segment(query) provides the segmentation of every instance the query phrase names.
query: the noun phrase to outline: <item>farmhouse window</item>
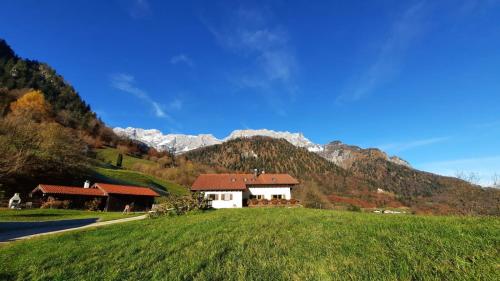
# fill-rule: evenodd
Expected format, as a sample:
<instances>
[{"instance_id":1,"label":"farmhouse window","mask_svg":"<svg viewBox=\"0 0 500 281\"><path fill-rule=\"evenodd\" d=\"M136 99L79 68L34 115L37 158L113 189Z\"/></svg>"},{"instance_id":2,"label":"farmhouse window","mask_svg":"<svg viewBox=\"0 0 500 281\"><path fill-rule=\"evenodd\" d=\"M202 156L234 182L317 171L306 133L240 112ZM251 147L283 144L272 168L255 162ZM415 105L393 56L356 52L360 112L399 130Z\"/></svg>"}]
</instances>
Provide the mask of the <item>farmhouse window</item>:
<instances>
[{"instance_id":1,"label":"farmhouse window","mask_svg":"<svg viewBox=\"0 0 500 281\"><path fill-rule=\"evenodd\" d=\"M272 198L275 199L283 199L285 196L281 194L277 194L279 195L272 195Z\"/></svg>"},{"instance_id":2,"label":"farmhouse window","mask_svg":"<svg viewBox=\"0 0 500 281\"><path fill-rule=\"evenodd\" d=\"M209 194L208 197L209 200L218 200L218 194Z\"/></svg>"},{"instance_id":3,"label":"farmhouse window","mask_svg":"<svg viewBox=\"0 0 500 281\"><path fill-rule=\"evenodd\" d=\"M257 195L251 195L250 198L253 199L257 199L259 200L264 199L264 195L259 194Z\"/></svg>"},{"instance_id":4,"label":"farmhouse window","mask_svg":"<svg viewBox=\"0 0 500 281\"><path fill-rule=\"evenodd\" d=\"M225 194L221 194L221 200L228 201L232 200L233 199L233 195L230 193L223 193Z\"/></svg>"}]
</instances>

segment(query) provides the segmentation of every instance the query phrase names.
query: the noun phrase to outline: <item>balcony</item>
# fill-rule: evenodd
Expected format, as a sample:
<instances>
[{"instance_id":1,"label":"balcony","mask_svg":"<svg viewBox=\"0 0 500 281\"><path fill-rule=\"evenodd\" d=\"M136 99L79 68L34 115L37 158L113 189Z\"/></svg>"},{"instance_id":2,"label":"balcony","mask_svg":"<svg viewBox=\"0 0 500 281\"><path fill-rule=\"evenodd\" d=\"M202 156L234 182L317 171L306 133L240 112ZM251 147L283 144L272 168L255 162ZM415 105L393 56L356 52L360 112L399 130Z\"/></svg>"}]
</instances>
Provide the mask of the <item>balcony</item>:
<instances>
[{"instance_id":1,"label":"balcony","mask_svg":"<svg viewBox=\"0 0 500 281\"><path fill-rule=\"evenodd\" d=\"M300 207L300 201L295 199L289 199L291 200L283 199L247 199L246 202L245 206L252 207Z\"/></svg>"}]
</instances>

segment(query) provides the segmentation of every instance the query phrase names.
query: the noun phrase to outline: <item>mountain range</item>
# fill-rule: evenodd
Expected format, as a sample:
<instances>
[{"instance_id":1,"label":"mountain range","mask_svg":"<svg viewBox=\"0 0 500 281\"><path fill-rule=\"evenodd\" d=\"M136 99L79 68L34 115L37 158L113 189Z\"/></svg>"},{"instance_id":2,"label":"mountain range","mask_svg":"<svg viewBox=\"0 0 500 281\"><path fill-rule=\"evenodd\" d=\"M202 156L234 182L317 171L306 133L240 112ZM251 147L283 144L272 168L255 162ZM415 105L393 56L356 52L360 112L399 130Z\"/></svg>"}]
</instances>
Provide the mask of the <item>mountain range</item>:
<instances>
[{"instance_id":1,"label":"mountain range","mask_svg":"<svg viewBox=\"0 0 500 281\"><path fill-rule=\"evenodd\" d=\"M27 191L39 182L62 184L79 183L94 176L114 161L108 162L102 167L95 155L100 151L118 150L128 154L128 158L138 158L137 163L127 167L148 177L157 177L188 187L200 173L247 172L255 168L273 173L288 173L301 180L301 185L295 189L294 194L305 206L315 208L319 206L330 208L353 206L364 208L384 207L407 207L416 212L443 214L471 214L500 215L500 190L493 188L483 188L456 178L440 176L414 169L405 161L375 148L366 149L336 141L323 145L314 143L300 133L281 132L264 129L258 130L235 130L225 138L219 139L210 134L197 135L163 134L158 130L147 130L135 128L116 128L112 130L105 125L78 94L79 93L47 64L18 57L6 43L0 39L0 126L4 126L0 135L3 164L16 173L6 176L0 172L0 194ZM42 122L12 123L17 126L6 126L13 122L10 105L32 90L41 91L47 104L52 110ZM156 153L147 147L174 152L178 157ZM68 160L81 159L77 170L68 166ZM43 141L39 146L31 139L39 134ZM13 161L24 151L22 161ZM106 174L98 179L111 180ZM57 130L46 130L49 125ZM26 130L18 130L26 124Z\"/></svg>"},{"instance_id":2,"label":"mountain range","mask_svg":"<svg viewBox=\"0 0 500 281\"><path fill-rule=\"evenodd\" d=\"M389 156L384 152L375 148L364 149L357 146L343 144L341 141L333 141L325 145L315 144L307 138L301 133L293 133L286 131L277 131L265 129L252 130L254 129L235 130L226 137L220 140L211 134L188 135L184 134L164 134L160 131L156 129L147 129L127 127L127 128L116 127L113 130L117 135L130 138L144 143L160 151L171 150L178 154L185 153L200 148L223 143L232 140L240 138L248 138L260 136L286 140L294 146L304 148L311 152L317 153L324 158L344 168L349 168L354 160L367 155L375 156L399 165L411 167L408 162L396 156Z\"/></svg>"}]
</instances>

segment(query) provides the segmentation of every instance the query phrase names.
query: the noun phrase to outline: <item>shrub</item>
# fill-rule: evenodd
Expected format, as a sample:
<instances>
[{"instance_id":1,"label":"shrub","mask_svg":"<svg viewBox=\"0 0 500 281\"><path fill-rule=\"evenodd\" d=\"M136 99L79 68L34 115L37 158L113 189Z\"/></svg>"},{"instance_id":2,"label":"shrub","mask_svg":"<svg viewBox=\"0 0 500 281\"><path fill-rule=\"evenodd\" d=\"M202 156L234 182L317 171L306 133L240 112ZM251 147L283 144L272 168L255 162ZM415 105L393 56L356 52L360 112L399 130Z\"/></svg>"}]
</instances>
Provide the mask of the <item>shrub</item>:
<instances>
[{"instance_id":1,"label":"shrub","mask_svg":"<svg viewBox=\"0 0 500 281\"><path fill-rule=\"evenodd\" d=\"M178 196L172 195L162 198L162 203L155 205L151 211L147 214L151 218L167 215L181 215L194 210L204 210L209 208L208 201L201 193L194 193L189 196Z\"/></svg>"},{"instance_id":2,"label":"shrub","mask_svg":"<svg viewBox=\"0 0 500 281\"><path fill-rule=\"evenodd\" d=\"M99 210L101 203L102 202L100 198L96 198L90 201L86 201L84 205L85 209L91 211L95 211Z\"/></svg>"},{"instance_id":3,"label":"shrub","mask_svg":"<svg viewBox=\"0 0 500 281\"><path fill-rule=\"evenodd\" d=\"M43 204L42 202L41 208L48 209L48 208L53 209L67 209L70 207L71 201L69 200L56 200L55 198L51 197L49 197Z\"/></svg>"},{"instance_id":4,"label":"shrub","mask_svg":"<svg viewBox=\"0 0 500 281\"><path fill-rule=\"evenodd\" d=\"M361 212L361 208L359 206L353 205L352 204L348 206L347 210L355 212Z\"/></svg>"}]
</instances>

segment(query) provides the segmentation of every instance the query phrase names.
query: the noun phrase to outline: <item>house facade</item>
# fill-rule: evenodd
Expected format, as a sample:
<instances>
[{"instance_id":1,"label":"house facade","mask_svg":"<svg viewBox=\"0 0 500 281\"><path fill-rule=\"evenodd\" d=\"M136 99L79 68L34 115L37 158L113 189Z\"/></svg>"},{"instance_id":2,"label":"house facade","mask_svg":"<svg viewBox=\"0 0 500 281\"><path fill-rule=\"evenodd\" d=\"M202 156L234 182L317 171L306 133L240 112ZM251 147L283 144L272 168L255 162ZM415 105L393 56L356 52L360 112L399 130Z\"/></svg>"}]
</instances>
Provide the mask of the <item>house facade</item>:
<instances>
[{"instance_id":1,"label":"house facade","mask_svg":"<svg viewBox=\"0 0 500 281\"><path fill-rule=\"evenodd\" d=\"M244 206L253 205L260 203L264 205L276 204L284 205L289 204L292 199L291 194L291 189L299 183L296 179L287 174L268 174L262 173L260 174L203 174L198 177L191 187L191 191L196 192L202 192L206 198L210 200L213 208L240 208Z\"/></svg>"},{"instance_id":2,"label":"house facade","mask_svg":"<svg viewBox=\"0 0 500 281\"><path fill-rule=\"evenodd\" d=\"M70 201L70 208L79 209L85 208L85 204L90 201L98 200L99 204L98 209L105 211L122 211L126 205L132 205L134 210L141 211L150 209L154 202L154 198L160 196L159 194L149 188L145 187L97 183L91 186L87 183L82 187L67 186L40 184L30 193L29 197L39 200L41 204L51 198L62 201L66 200Z\"/></svg>"}]
</instances>

